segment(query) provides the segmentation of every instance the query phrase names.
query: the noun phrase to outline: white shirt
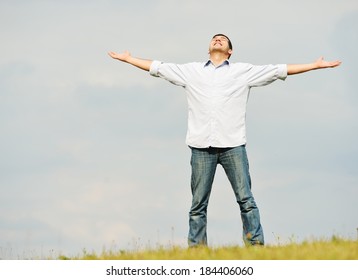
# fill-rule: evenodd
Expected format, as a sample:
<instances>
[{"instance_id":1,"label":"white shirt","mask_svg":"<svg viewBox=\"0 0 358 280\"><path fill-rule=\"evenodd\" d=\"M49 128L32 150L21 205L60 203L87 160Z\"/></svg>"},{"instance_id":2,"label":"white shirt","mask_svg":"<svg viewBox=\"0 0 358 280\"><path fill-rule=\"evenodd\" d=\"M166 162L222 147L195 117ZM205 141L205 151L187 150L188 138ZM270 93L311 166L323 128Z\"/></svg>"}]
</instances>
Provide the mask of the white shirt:
<instances>
[{"instance_id":1,"label":"white shirt","mask_svg":"<svg viewBox=\"0 0 358 280\"><path fill-rule=\"evenodd\" d=\"M159 61L153 61L150 68L150 74L154 76L163 78L178 86L182 86L185 90L187 94L188 108L188 127L186 139L187 145L197 148L218 147L234 147L246 144L246 107L251 87L262 86L269 84L277 79L284 80L287 76L287 64L257 66L246 63L231 63L227 60L216 68L210 60L205 63L194 62L194 63L181 64L163 63Z\"/></svg>"}]
</instances>

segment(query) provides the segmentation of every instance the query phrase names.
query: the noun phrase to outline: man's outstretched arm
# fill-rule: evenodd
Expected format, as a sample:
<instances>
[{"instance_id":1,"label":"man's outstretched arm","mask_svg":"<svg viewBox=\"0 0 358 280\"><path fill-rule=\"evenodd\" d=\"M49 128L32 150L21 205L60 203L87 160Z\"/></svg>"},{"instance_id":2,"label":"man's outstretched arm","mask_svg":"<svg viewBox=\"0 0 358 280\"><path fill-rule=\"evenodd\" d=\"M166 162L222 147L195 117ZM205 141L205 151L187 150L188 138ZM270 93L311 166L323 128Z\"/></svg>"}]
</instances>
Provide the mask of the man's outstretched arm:
<instances>
[{"instance_id":1,"label":"man's outstretched arm","mask_svg":"<svg viewBox=\"0 0 358 280\"><path fill-rule=\"evenodd\" d=\"M130 56L132 55L127 51L126 51L122 53L108 52L109 56L120 61L128 63L141 69L149 72L152 61L152 60L143 59L134 57Z\"/></svg>"},{"instance_id":2,"label":"man's outstretched arm","mask_svg":"<svg viewBox=\"0 0 358 280\"><path fill-rule=\"evenodd\" d=\"M323 57L320 57L318 60L313 63L307 64L288 64L287 67L287 74L290 75L303 73L308 71L326 68L331 68L339 66L341 63L341 61L330 61L332 62L325 61Z\"/></svg>"}]
</instances>

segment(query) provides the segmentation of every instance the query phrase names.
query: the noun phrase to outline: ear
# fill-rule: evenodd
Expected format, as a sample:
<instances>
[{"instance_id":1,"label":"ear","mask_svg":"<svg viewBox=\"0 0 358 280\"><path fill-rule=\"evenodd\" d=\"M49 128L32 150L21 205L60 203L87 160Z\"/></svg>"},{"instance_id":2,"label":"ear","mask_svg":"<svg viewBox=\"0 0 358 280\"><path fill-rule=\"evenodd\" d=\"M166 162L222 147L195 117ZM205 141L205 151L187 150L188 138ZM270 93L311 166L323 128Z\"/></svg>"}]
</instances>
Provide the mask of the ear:
<instances>
[{"instance_id":1,"label":"ear","mask_svg":"<svg viewBox=\"0 0 358 280\"><path fill-rule=\"evenodd\" d=\"M229 49L228 52L231 56L233 52L232 49Z\"/></svg>"}]
</instances>

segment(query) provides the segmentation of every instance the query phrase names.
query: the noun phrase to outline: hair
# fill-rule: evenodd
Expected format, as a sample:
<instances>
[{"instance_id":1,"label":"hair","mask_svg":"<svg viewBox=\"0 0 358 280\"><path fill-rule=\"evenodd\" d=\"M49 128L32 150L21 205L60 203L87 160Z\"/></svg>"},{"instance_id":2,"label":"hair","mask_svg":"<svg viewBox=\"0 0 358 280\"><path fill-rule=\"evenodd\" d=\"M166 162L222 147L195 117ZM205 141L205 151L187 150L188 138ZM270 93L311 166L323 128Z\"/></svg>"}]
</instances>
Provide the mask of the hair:
<instances>
[{"instance_id":1,"label":"hair","mask_svg":"<svg viewBox=\"0 0 358 280\"><path fill-rule=\"evenodd\" d=\"M227 36L224 34L215 34L212 38L216 37L217 36L221 36L225 37L228 41L229 49L233 50L233 47L231 41L228 36ZM230 58L231 55L230 54L228 58Z\"/></svg>"}]
</instances>

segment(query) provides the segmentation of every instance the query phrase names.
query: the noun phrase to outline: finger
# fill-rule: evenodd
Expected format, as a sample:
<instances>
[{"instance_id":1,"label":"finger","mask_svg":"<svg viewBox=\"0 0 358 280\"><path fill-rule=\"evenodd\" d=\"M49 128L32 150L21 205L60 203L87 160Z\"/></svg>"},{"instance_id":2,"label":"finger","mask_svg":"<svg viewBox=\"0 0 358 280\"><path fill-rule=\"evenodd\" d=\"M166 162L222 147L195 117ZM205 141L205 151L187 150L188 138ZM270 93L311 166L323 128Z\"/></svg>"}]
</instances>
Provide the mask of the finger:
<instances>
[{"instance_id":1,"label":"finger","mask_svg":"<svg viewBox=\"0 0 358 280\"><path fill-rule=\"evenodd\" d=\"M113 59L116 55L116 53L115 52L108 52L108 55L112 57Z\"/></svg>"},{"instance_id":2,"label":"finger","mask_svg":"<svg viewBox=\"0 0 358 280\"><path fill-rule=\"evenodd\" d=\"M339 60L335 61L329 62L329 66L331 67L335 67L340 65L341 63L341 61L337 61Z\"/></svg>"},{"instance_id":3,"label":"finger","mask_svg":"<svg viewBox=\"0 0 358 280\"><path fill-rule=\"evenodd\" d=\"M335 67L336 66L339 66L342 62L337 60L337 61L334 62Z\"/></svg>"}]
</instances>

